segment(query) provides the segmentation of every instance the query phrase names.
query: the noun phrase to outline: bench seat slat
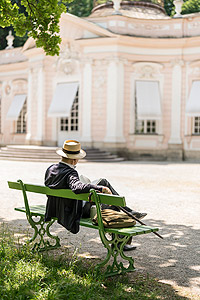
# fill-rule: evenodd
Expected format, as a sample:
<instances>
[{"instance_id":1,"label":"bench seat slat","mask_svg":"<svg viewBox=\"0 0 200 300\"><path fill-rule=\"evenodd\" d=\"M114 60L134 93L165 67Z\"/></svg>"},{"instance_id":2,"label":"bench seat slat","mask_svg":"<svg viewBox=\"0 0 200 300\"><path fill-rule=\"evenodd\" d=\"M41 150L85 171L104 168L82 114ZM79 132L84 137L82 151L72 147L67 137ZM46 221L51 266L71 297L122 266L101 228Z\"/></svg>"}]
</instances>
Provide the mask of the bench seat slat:
<instances>
[{"instance_id":1,"label":"bench seat slat","mask_svg":"<svg viewBox=\"0 0 200 300\"><path fill-rule=\"evenodd\" d=\"M158 231L158 228L148 226L144 225L136 225L132 227L122 228L115 228L117 229L111 228L106 228L106 232L112 233L116 233L124 235L132 236L154 232Z\"/></svg>"},{"instance_id":2,"label":"bench seat slat","mask_svg":"<svg viewBox=\"0 0 200 300\"><path fill-rule=\"evenodd\" d=\"M158 228L156 228L144 225L137 225L139 226L135 226L123 228L105 228L105 232L112 233L116 233L129 236L133 236L148 233L158 231ZM45 205L38 205L34 206L30 206L30 210L32 215L39 216L44 216L45 212ZM92 228L94 229L98 229L98 226L93 224L90 218L85 218L80 220L80 225L86 227ZM25 207L18 207L20 208L15 208L16 211L24 212L25 214L26 210Z\"/></svg>"},{"instance_id":3,"label":"bench seat slat","mask_svg":"<svg viewBox=\"0 0 200 300\"><path fill-rule=\"evenodd\" d=\"M139 225L130 227L122 228L105 228L105 232L110 233L116 233L129 236L132 236L154 232L158 231L158 228L148 226L144 225ZM92 219L81 219L80 224L82 226L88 227L96 229L98 229L98 226L94 225L91 220Z\"/></svg>"},{"instance_id":4,"label":"bench seat slat","mask_svg":"<svg viewBox=\"0 0 200 300\"><path fill-rule=\"evenodd\" d=\"M30 206L30 208L29 206L31 214L34 215L40 216L44 216L45 212L45 205L38 205L34 206ZM19 207L14 209L17 211L21 211L20 212L26 213L26 208L24 207Z\"/></svg>"}]
</instances>

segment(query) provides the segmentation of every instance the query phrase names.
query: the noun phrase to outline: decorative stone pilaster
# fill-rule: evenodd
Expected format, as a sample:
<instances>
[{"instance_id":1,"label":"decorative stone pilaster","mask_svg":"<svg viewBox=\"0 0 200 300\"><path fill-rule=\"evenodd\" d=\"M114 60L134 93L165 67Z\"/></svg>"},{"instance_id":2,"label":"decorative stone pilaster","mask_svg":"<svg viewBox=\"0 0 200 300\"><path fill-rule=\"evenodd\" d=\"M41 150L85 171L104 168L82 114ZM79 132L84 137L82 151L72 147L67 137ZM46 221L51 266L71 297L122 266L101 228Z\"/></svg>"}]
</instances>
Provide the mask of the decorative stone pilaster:
<instances>
[{"instance_id":1,"label":"decorative stone pilaster","mask_svg":"<svg viewBox=\"0 0 200 300\"><path fill-rule=\"evenodd\" d=\"M42 145L43 141L44 133L44 86L45 88L44 81L44 75L43 64L42 60L40 61L35 61L35 60L30 62L29 74L28 83L28 91L27 114L27 133L26 137L27 143L34 144Z\"/></svg>"},{"instance_id":2,"label":"decorative stone pilaster","mask_svg":"<svg viewBox=\"0 0 200 300\"><path fill-rule=\"evenodd\" d=\"M36 140L37 140L39 144L43 142L44 130L44 85L44 77L43 64L42 62L38 65L37 69L38 73L38 80L37 87L38 85L37 103L37 133Z\"/></svg>"},{"instance_id":3,"label":"decorative stone pilaster","mask_svg":"<svg viewBox=\"0 0 200 300\"><path fill-rule=\"evenodd\" d=\"M107 71L107 109L106 107L107 115L106 135L104 141L104 142L111 143L122 143L126 140L124 139L123 126L124 102L124 62L118 58L110 58Z\"/></svg>"},{"instance_id":4,"label":"decorative stone pilaster","mask_svg":"<svg viewBox=\"0 0 200 300\"><path fill-rule=\"evenodd\" d=\"M182 68L183 64L184 64L182 60L177 60L172 62L172 67L173 65L172 72L172 89L171 110L171 134L169 142L169 144L173 145L182 144L181 137L181 101L182 73Z\"/></svg>"},{"instance_id":5,"label":"decorative stone pilaster","mask_svg":"<svg viewBox=\"0 0 200 300\"><path fill-rule=\"evenodd\" d=\"M32 75L33 71L32 68L29 68L28 79L28 84L27 103L27 126L26 143L29 144L30 144L31 140L31 135L32 129L31 131L32 115L32 108L31 110L32 104L32 80L33 76Z\"/></svg>"},{"instance_id":6,"label":"decorative stone pilaster","mask_svg":"<svg viewBox=\"0 0 200 300\"><path fill-rule=\"evenodd\" d=\"M82 132L81 141L86 143L90 143L91 141L91 130L92 104L92 60L88 59L87 59L82 62L83 71L82 82Z\"/></svg>"}]
</instances>

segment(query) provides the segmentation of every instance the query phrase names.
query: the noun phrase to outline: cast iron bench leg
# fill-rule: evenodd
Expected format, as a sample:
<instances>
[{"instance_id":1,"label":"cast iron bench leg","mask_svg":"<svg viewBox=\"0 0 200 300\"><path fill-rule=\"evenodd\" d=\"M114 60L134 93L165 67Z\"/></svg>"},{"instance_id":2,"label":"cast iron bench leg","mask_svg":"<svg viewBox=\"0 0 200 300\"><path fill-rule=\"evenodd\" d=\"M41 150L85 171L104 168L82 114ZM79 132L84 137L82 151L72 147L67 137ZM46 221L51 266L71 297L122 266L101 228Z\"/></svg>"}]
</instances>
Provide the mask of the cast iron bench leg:
<instances>
[{"instance_id":1,"label":"cast iron bench leg","mask_svg":"<svg viewBox=\"0 0 200 300\"><path fill-rule=\"evenodd\" d=\"M30 243L36 240L37 237L39 237L39 241L34 243L33 250L40 251L48 250L53 249L60 247L60 240L58 236L53 236L49 231L52 224L56 221L55 219L48 222L45 222L44 220L44 216L40 216L38 221L34 221L32 216L27 218L31 226L34 230L34 232L33 236L28 242ZM45 235L46 234L50 239L50 241L44 239Z\"/></svg>"},{"instance_id":2,"label":"cast iron bench leg","mask_svg":"<svg viewBox=\"0 0 200 300\"><path fill-rule=\"evenodd\" d=\"M106 270L104 274L106 278L107 277L128 272L133 271L135 270L134 265L134 261L132 257L129 257L124 254L123 249L124 245L127 244L128 241L130 237L128 236L124 236L122 237L117 234L116 233L112 234L112 239L108 240L103 232L101 232L100 235L102 241L104 245L107 249L107 255L104 261L98 264L95 268L96 274L100 274L100 269L106 265L113 256L113 261L112 265L108 265ZM125 260L129 262L129 263L128 267L124 267L123 263L117 261L120 256Z\"/></svg>"}]
</instances>

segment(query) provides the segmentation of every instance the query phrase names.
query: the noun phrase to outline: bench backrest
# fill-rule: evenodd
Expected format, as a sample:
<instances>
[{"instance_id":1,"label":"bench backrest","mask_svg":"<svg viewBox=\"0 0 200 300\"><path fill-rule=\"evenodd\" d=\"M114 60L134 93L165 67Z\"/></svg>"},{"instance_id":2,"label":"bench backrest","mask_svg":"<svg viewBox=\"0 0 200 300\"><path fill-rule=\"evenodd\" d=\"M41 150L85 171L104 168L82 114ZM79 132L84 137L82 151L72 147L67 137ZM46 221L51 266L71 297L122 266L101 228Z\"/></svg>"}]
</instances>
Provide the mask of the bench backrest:
<instances>
[{"instance_id":1,"label":"bench backrest","mask_svg":"<svg viewBox=\"0 0 200 300\"><path fill-rule=\"evenodd\" d=\"M26 184L24 183L20 180L16 181L18 182L14 182L8 181L8 184L9 188L18 190L22 190L22 192L24 188L24 192L30 192L49 195L49 196L53 196L72 199L80 200L89 201L88 196L89 198L89 193L77 194L76 194L69 189L51 189L45 186L30 184ZM98 198L98 202L102 204L105 204L119 206L125 206L125 198L122 196L115 195L111 195L99 193L95 193ZM94 201L93 198L92 201Z\"/></svg>"},{"instance_id":2,"label":"bench backrest","mask_svg":"<svg viewBox=\"0 0 200 300\"><path fill-rule=\"evenodd\" d=\"M30 184L25 184L20 180L16 181L18 182L14 182L8 181L9 188L14 189L21 190L23 194L25 207L26 209L26 215L29 221L31 218L31 214L28 200L27 196L27 192L31 192L35 193L44 194L51 196L66 198L72 199L89 201L89 193L81 194L76 194L71 191L72 190L66 189L51 189L45 186L36 185ZM104 226L102 221L101 210L100 204L105 204L119 206L125 206L125 198L117 195L110 195L101 193L97 193L93 188L90 192L91 192L91 201L95 202L97 210L97 213L99 232L103 239L102 235L104 231Z\"/></svg>"}]
</instances>

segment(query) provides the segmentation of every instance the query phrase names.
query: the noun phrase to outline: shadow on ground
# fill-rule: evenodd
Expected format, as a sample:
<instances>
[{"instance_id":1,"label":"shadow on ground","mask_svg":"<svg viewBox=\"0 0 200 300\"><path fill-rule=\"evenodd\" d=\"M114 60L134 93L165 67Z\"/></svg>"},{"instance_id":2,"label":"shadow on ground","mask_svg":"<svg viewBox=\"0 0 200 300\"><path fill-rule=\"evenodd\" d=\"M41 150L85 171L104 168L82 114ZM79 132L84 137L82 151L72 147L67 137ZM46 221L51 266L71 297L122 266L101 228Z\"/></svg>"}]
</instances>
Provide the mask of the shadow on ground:
<instances>
[{"instance_id":1,"label":"shadow on ground","mask_svg":"<svg viewBox=\"0 0 200 300\"><path fill-rule=\"evenodd\" d=\"M165 238L162 240L153 234L154 233L134 237L133 242L138 246L136 250L126 254L134 257L135 261L135 265L138 270L147 272L156 278L165 282L172 283L180 287L184 287L188 288L193 292L200 295L200 263L199 259L200 255L199 237L200 233L199 230L192 228L194 227L175 224L168 224L161 220L147 220L146 223L151 226L160 227L160 234ZM62 247L68 247L72 249L79 248L79 254L87 258L104 258L106 254L106 250L101 243L97 231L83 227L78 234L74 235L68 232L62 227L57 224L52 228L52 232L58 234L61 238ZM28 224L26 220L19 219L9 222L5 222L15 230L28 230L30 226ZM0 222L4 222L3 218L0 218Z\"/></svg>"}]
</instances>

